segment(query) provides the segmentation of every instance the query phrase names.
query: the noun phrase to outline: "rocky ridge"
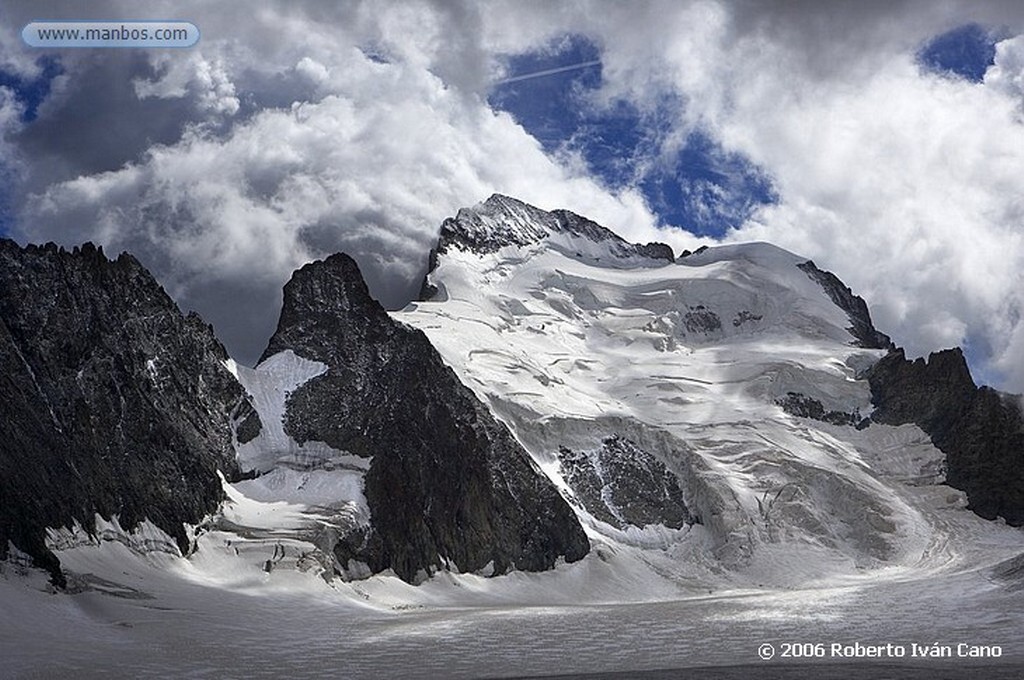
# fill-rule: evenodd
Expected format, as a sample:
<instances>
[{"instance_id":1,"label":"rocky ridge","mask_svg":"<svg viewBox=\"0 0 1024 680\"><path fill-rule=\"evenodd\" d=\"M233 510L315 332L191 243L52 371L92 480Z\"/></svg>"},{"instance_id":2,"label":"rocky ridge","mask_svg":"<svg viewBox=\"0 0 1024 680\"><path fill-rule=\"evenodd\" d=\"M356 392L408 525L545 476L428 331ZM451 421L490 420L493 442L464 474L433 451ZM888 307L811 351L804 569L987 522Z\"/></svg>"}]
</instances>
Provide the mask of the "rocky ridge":
<instances>
[{"instance_id":1,"label":"rocky ridge","mask_svg":"<svg viewBox=\"0 0 1024 680\"><path fill-rule=\"evenodd\" d=\"M876 409L871 418L876 422L896 425L913 422L923 429L946 457L946 483L967 493L971 509L986 519L1002 517L1011 525L1024 526L1024 421L1020 395L1008 395L974 383L962 351L956 348L930 354L928 359L907 360L902 348L892 351L872 367L867 375Z\"/></svg>"},{"instance_id":2,"label":"rocky ridge","mask_svg":"<svg viewBox=\"0 0 1024 680\"><path fill-rule=\"evenodd\" d=\"M0 388L5 396L0 407L0 558L14 545L50 571L56 584L64 583L58 560L46 545L46 529L79 525L92 532L96 516L115 518L126 531L147 519L174 538L183 552L190 546L185 524L196 524L216 509L223 496L218 471L230 477L238 473L233 444L233 423L247 419L249 434L259 430L246 395L224 365L227 355L210 327L194 314L184 316L163 289L134 257L125 253L112 261L90 243L69 251L52 244L22 247L7 239L0 241Z\"/></svg>"},{"instance_id":3,"label":"rocky ridge","mask_svg":"<svg viewBox=\"0 0 1024 680\"><path fill-rule=\"evenodd\" d=\"M880 349L893 350L895 346L889 337L875 328L865 301L857 295L836 276L831 272L819 269L812 260L796 265L811 278L819 283L834 303L846 312L851 322L849 331L856 339L859 346L870 349Z\"/></svg>"},{"instance_id":4,"label":"rocky ridge","mask_svg":"<svg viewBox=\"0 0 1024 680\"><path fill-rule=\"evenodd\" d=\"M875 408L870 421L892 425L914 423L927 433L935 446L945 454L946 483L967 493L971 509L986 519L1001 517L1014 526L1024 525L1024 422L1020 396L1004 394L985 386L975 385L961 348L955 348L933 353L926 359L907 360L904 351L874 327L866 303L830 272L818 269L811 260L797 266L823 287L835 304L847 312L851 322L850 330L861 347L890 351L866 372ZM779 403L787 412L833 423L867 426L858 413L825 412L821 405L800 395L790 395Z\"/></svg>"}]
</instances>

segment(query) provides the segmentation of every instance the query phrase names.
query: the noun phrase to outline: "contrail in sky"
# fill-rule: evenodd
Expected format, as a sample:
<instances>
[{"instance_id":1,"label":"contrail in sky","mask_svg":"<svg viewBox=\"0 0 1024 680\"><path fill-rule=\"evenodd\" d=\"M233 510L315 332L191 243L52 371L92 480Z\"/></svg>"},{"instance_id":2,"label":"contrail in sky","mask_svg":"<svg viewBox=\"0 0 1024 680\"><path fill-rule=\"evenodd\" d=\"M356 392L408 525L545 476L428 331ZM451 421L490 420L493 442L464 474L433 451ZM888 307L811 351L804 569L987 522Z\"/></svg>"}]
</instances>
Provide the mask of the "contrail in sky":
<instances>
[{"instance_id":1,"label":"contrail in sky","mask_svg":"<svg viewBox=\"0 0 1024 680\"><path fill-rule=\"evenodd\" d=\"M560 67L552 68L514 76L499 80L494 83L496 85L501 85L541 77L597 65L601 64L601 60L593 60Z\"/></svg>"}]
</instances>

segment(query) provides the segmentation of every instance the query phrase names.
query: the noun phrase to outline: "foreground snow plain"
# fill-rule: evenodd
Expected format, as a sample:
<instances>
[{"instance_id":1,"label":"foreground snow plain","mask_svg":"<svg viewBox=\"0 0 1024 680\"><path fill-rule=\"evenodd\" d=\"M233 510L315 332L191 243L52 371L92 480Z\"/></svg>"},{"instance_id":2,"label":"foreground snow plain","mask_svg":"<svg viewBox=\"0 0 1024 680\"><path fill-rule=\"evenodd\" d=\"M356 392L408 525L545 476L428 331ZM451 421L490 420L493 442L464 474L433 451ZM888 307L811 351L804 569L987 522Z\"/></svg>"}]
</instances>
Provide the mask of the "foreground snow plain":
<instances>
[{"instance_id":1,"label":"foreground snow plain","mask_svg":"<svg viewBox=\"0 0 1024 680\"><path fill-rule=\"evenodd\" d=\"M673 264L615 257L598 245L560 237L483 255L455 250L445 253L432 276L440 294L393 316L423 330L464 382L506 422L533 457L573 503L595 547L584 560L539 574L515 573L493 578L445 572L416 587L387 574L349 582L322 578L328 557L316 554L311 532L367 521L358 460L314 443L299 448L275 424L239 457L272 473L230 486L224 512L196 536L196 551L185 559L145 527L132 536L107 523L98 540L64 530L51 536L75 594L49 594L42 576L10 562L0 577L0 652L3 677L168 677L311 677L329 673L351 678L503 677L624 673L623 677L678 677L677 669L713 668L720 677L911 677L915 668L931 677L1021 677L1024 658L1024 582L1013 559L1024 553L1022 531L975 517L962 494L941 484L941 455L916 426L852 428L788 415L775 403L792 391L814 398L830 410L867 416L871 409L867 384L856 375L881 353L851 346L847 318L787 252L762 244L713 248ZM612 434L629 436L680 476L687 500L703 522L674 529L663 525L613 526L601 521L574 496L556 457L559 445L586 450ZM999 646L1000 658L886 659L780 658L785 643ZM280 420L286 392L323 369L295 356L278 355L255 369L235 368L265 419ZM763 643L773 644L777 655L764 661L757 652Z\"/></svg>"}]
</instances>

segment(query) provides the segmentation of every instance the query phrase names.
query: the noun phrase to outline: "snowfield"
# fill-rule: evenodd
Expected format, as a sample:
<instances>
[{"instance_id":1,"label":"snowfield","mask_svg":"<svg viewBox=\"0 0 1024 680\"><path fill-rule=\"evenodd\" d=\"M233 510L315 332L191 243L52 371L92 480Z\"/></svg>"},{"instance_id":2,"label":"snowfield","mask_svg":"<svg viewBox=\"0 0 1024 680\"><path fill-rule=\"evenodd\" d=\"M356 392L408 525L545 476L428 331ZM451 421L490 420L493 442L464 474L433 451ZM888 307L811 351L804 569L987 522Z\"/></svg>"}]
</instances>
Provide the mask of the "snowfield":
<instances>
[{"instance_id":1,"label":"snowfield","mask_svg":"<svg viewBox=\"0 0 1024 680\"><path fill-rule=\"evenodd\" d=\"M1021 677L1024 658L1024 571L1014 559L1024 553L1024 532L972 514L962 493L942 484L942 455L916 425L854 427L871 412L869 386L859 375L884 353L853 346L847 316L798 265L802 259L765 243L718 247L670 263L615 251L582 237L565 234L484 254L455 249L442 254L431 278L439 293L392 316L424 331L459 377L503 420L576 510L594 546L586 559L543 573L513 573L495 578L446 572L414 587L387 573L361 579L331 578L330 558L315 549L317 531L340 531L369 521L361 480L369 462L314 442L298 447L281 426L287 393L326 369L285 351L253 369L233 366L265 423L259 438L238 448L242 467L267 474L226 487L224 510L196 531L195 552L184 558L148 524L135 536L105 522L98 540L69 530L52 532L51 541L71 579L73 594L50 594L41 576L11 560L0 575L0 675L7 677L167 677L230 677L463 678L626 673L622 677L677 677L657 670L718 667L719 677L816 677L833 670L836 677L910 677L915 667L932 677ZM610 482L589 497L567 474L568 450L601 467L600 450L633 450L649 476L668 469L693 520L633 524ZM998 659L759 659L761 644L809 643L1002 646ZM824 410L849 415L850 425L793 416L779 404L793 393L820 403Z\"/></svg>"}]
</instances>

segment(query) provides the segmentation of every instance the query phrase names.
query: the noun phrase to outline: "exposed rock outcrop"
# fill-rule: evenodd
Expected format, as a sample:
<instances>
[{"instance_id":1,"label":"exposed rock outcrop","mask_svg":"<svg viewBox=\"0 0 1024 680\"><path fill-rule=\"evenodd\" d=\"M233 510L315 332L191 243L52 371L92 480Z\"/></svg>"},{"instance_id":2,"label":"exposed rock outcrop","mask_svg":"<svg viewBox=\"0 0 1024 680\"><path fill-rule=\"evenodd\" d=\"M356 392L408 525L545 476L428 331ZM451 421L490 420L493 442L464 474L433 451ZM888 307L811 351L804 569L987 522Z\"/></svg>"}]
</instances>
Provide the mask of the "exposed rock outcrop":
<instances>
[{"instance_id":1,"label":"exposed rock outcrop","mask_svg":"<svg viewBox=\"0 0 1024 680\"><path fill-rule=\"evenodd\" d=\"M11 240L0 241L0 408L0 558L6 554L9 541L49 570L58 584L64 582L57 559L45 545L45 529L80 524L91 532L95 516L116 517L127 531L146 518L175 538L184 552L189 547L184 523L196 524L216 508L223 495L217 470L230 477L238 472L232 440L232 423L245 420L247 435L259 429L245 393L223 363L228 357L209 326L194 314L186 316L135 258L125 253L112 262L90 243L68 251L51 244L22 248Z\"/></svg>"},{"instance_id":2,"label":"exposed rock outcrop","mask_svg":"<svg viewBox=\"0 0 1024 680\"><path fill-rule=\"evenodd\" d=\"M598 519L618 528L659 524L672 528L680 528L685 525L699 522L691 513L685 503L678 479L656 458L629 439L613 436L604 439L600 448L589 451L578 451L563 447L559 450L558 456L564 477L585 509Z\"/></svg>"},{"instance_id":3,"label":"exposed rock outcrop","mask_svg":"<svg viewBox=\"0 0 1024 680\"><path fill-rule=\"evenodd\" d=\"M871 424L869 420L861 417L859 411L848 412L833 410L826 410L821 401L800 393L790 391L782 398L775 401L782 409L793 416L808 418L837 425L850 425L862 429Z\"/></svg>"}]
</instances>

